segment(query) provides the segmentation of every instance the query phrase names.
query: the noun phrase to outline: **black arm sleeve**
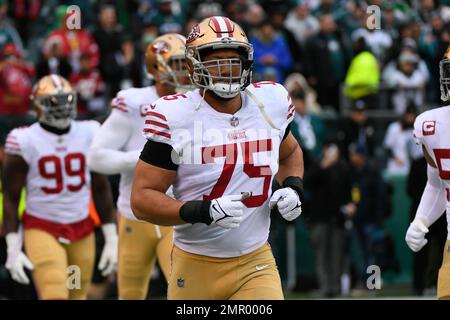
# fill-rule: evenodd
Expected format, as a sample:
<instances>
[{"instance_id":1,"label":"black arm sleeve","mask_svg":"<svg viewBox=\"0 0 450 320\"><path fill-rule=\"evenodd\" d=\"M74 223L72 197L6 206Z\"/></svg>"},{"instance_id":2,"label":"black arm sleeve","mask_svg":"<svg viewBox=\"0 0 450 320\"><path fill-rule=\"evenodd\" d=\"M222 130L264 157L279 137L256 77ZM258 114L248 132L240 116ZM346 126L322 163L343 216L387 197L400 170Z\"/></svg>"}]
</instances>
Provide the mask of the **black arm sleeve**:
<instances>
[{"instance_id":1,"label":"black arm sleeve","mask_svg":"<svg viewBox=\"0 0 450 320\"><path fill-rule=\"evenodd\" d=\"M174 170L175 172L178 168L178 164L173 162L172 154L176 155L173 147L167 144L153 141L148 139L140 155L140 159L145 162L154 166L169 170Z\"/></svg>"},{"instance_id":2,"label":"black arm sleeve","mask_svg":"<svg viewBox=\"0 0 450 320\"><path fill-rule=\"evenodd\" d=\"M286 128L282 141L284 141L287 137L291 130L291 124L290 122Z\"/></svg>"}]
</instances>

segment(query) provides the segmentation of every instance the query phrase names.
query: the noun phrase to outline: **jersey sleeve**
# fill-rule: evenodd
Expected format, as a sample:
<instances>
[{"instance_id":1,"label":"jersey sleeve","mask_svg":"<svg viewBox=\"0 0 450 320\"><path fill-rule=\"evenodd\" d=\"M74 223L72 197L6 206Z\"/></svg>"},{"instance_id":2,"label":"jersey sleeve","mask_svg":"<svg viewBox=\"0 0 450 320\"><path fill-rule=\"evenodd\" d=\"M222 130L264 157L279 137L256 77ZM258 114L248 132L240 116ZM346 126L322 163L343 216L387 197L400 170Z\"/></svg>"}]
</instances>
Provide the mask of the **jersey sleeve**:
<instances>
[{"instance_id":1,"label":"jersey sleeve","mask_svg":"<svg viewBox=\"0 0 450 320\"><path fill-rule=\"evenodd\" d=\"M422 141L423 135L422 133L421 122L418 116L415 120L414 125L413 134L413 138L416 144L418 145L422 145Z\"/></svg>"},{"instance_id":2,"label":"jersey sleeve","mask_svg":"<svg viewBox=\"0 0 450 320\"><path fill-rule=\"evenodd\" d=\"M134 169L136 162L139 157L140 150L126 151L121 150L132 134L133 130L133 125L129 118L125 117L120 111L116 112L112 112L97 132L94 137L89 150L88 163L92 170L104 174L115 174Z\"/></svg>"},{"instance_id":3,"label":"jersey sleeve","mask_svg":"<svg viewBox=\"0 0 450 320\"><path fill-rule=\"evenodd\" d=\"M27 158L26 139L24 139L23 134L23 130L15 128L8 135L6 139L5 146L5 150L6 154L21 156L23 158L28 162Z\"/></svg>"},{"instance_id":4,"label":"jersey sleeve","mask_svg":"<svg viewBox=\"0 0 450 320\"><path fill-rule=\"evenodd\" d=\"M111 108L113 113L114 112L120 113L126 116L129 116L132 111L130 107L130 104L128 100L124 91L119 91L116 96L116 97L112 99L111 104Z\"/></svg>"},{"instance_id":5,"label":"jersey sleeve","mask_svg":"<svg viewBox=\"0 0 450 320\"><path fill-rule=\"evenodd\" d=\"M170 116L169 117L168 107L170 107L166 101L160 99L153 103L147 106L147 110L145 118L145 123L144 127L143 132L144 137L149 140L174 146L173 137L173 129L174 129L169 120Z\"/></svg>"},{"instance_id":6,"label":"jersey sleeve","mask_svg":"<svg viewBox=\"0 0 450 320\"><path fill-rule=\"evenodd\" d=\"M420 145L424 144L424 141L425 137L434 135L435 133L436 126L436 122L433 117L431 112L429 111L418 116L414 122L413 137L416 143L416 144Z\"/></svg>"},{"instance_id":7,"label":"jersey sleeve","mask_svg":"<svg viewBox=\"0 0 450 320\"><path fill-rule=\"evenodd\" d=\"M94 120L89 120L85 122L88 129L90 141L92 142L93 139L95 135L96 135L100 128L100 124L98 121Z\"/></svg>"}]
</instances>

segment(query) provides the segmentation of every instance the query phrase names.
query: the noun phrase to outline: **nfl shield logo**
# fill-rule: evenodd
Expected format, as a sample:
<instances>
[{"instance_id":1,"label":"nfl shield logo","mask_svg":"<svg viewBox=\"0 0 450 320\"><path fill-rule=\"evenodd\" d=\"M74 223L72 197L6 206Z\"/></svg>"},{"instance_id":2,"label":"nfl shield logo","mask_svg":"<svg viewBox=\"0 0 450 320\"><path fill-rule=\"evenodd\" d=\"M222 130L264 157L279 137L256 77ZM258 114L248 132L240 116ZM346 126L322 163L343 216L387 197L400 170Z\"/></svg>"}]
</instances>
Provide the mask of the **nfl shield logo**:
<instances>
[{"instance_id":1,"label":"nfl shield logo","mask_svg":"<svg viewBox=\"0 0 450 320\"><path fill-rule=\"evenodd\" d=\"M179 278L178 277L177 282L178 287L183 288L184 286L184 280L183 278Z\"/></svg>"},{"instance_id":2,"label":"nfl shield logo","mask_svg":"<svg viewBox=\"0 0 450 320\"><path fill-rule=\"evenodd\" d=\"M230 121L230 124L234 127L238 126L239 125L239 121L238 118L233 116Z\"/></svg>"}]
</instances>

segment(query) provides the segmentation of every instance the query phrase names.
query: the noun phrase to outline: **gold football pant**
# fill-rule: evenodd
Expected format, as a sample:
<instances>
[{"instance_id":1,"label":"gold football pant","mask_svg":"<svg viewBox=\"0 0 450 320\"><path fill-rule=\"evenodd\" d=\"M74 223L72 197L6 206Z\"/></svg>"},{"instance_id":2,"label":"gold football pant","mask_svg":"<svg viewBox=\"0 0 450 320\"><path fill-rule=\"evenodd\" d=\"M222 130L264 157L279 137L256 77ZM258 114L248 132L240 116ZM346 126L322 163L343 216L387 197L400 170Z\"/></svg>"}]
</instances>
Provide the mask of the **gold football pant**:
<instances>
[{"instance_id":1,"label":"gold football pant","mask_svg":"<svg viewBox=\"0 0 450 320\"><path fill-rule=\"evenodd\" d=\"M36 229L25 229L24 234L24 240L25 250L27 255L34 266L32 274L34 282L39 298L43 300L53 299L72 300L86 299L91 282L95 259L95 237L93 232L87 236L79 240L69 244L62 244L51 234L42 230Z\"/></svg>"},{"instance_id":2,"label":"gold football pant","mask_svg":"<svg viewBox=\"0 0 450 320\"><path fill-rule=\"evenodd\" d=\"M438 299L445 300L450 300L450 240L447 240L444 249L443 258L443 262L438 275Z\"/></svg>"},{"instance_id":3,"label":"gold football pant","mask_svg":"<svg viewBox=\"0 0 450 320\"><path fill-rule=\"evenodd\" d=\"M172 248L173 232L173 227L162 227L144 222L129 220L120 215L119 222L119 246L118 269L118 282L119 298L129 300L146 299L150 277L157 257L157 259L166 279L168 279L170 268L170 253Z\"/></svg>"},{"instance_id":4,"label":"gold football pant","mask_svg":"<svg viewBox=\"0 0 450 320\"><path fill-rule=\"evenodd\" d=\"M239 257L227 258L218 258L199 255L186 252L174 245L172 253L172 267L168 290L168 299L173 300L189 299L220 300L260 300L264 299L279 300L284 299L278 270L270 247L267 243L258 249L248 254Z\"/></svg>"}]
</instances>

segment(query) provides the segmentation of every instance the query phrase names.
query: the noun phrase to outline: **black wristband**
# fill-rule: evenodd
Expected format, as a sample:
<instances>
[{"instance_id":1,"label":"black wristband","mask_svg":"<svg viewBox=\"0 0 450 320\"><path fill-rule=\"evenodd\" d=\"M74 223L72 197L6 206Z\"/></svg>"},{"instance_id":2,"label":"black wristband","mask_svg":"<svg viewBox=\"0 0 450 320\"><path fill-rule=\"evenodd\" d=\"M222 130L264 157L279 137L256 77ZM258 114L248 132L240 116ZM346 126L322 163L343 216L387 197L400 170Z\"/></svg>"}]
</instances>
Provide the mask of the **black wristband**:
<instances>
[{"instance_id":1,"label":"black wristband","mask_svg":"<svg viewBox=\"0 0 450 320\"><path fill-rule=\"evenodd\" d=\"M297 176L288 176L283 182L283 187L289 187L296 191L301 201L303 198L304 191L303 188L303 179Z\"/></svg>"},{"instance_id":2,"label":"black wristband","mask_svg":"<svg viewBox=\"0 0 450 320\"><path fill-rule=\"evenodd\" d=\"M212 221L209 211L210 211L210 207L211 201L207 200L201 201L203 200L195 200L193 201L188 201L181 207L179 212L181 219L188 223L194 224L195 223L205 223L206 225L210 225Z\"/></svg>"}]
</instances>

